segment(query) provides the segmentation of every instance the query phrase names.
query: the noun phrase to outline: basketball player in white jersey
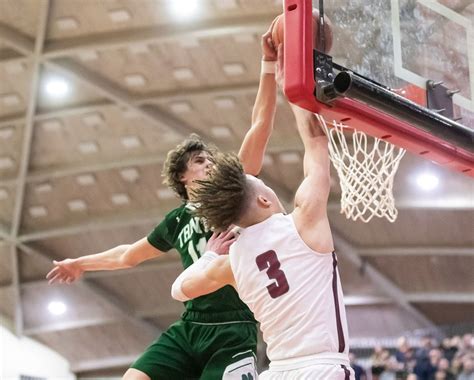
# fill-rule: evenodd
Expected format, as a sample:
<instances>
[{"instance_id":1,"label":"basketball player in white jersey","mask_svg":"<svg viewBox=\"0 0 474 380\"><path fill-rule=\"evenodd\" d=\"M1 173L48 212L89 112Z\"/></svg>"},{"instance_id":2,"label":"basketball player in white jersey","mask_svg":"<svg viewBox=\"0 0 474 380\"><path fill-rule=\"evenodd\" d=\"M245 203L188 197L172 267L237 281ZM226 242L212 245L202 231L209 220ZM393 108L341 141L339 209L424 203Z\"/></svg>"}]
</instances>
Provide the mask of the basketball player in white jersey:
<instances>
[{"instance_id":1,"label":"basketball player in white jersey","mask_svg":"<svg viewBox=\"0 0 474 380\"><path fill-rule=\"evenodd\" d=\"M212 173L207 180L200 181L201 185L195 194L200 207L197 214L205 217L210 226L223 231L233 224L243 228L237 240L230 248L229 255L218 255L210 251L178 277L173 285L172 296L182 301L206 294L225 285L232 285L237 289L241 298L253 312L260 325L270 361L269 370L260 375L259 379L338 380L354 379L348 356L348 338L346 316L333 241L327 215L327 202L330 188L328 142L313 114L292 104L299 132L305 146L304 165L304 179L296 192L294 212L287 215L274 191L258 178L245 174L236 156L228 154L217 157ZM230 233L223 233L210 240L207 248L211 249L229 238Z\"/></svg>"}]
</instances>

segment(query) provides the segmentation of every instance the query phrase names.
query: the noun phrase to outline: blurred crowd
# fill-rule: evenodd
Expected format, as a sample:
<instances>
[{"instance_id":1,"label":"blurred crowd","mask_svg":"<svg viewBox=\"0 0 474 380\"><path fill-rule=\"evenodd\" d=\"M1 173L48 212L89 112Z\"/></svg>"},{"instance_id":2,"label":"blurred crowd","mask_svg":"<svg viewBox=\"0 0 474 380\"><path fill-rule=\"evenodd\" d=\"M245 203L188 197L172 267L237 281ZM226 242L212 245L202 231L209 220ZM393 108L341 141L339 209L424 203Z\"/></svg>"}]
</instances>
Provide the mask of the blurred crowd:
<instances>
[{"instance_id":1,"label":"blurred crowd","mask_svg":"<svg viewBox=\"0 0 474 380\"><path fill-rule=\"evenodd\" d=\"M357 359L353 353L350 354L351 364L356 374L356 380L474 380L474 338L472 334L466 334L462 336L456 336L444 339L441 344L429 336L422 337L419 346L411 346L405 336L398 339L396 350L390 350L380 347L376 347L371 355L368 368L358 365Z\"/></svg>"}]
</instances>

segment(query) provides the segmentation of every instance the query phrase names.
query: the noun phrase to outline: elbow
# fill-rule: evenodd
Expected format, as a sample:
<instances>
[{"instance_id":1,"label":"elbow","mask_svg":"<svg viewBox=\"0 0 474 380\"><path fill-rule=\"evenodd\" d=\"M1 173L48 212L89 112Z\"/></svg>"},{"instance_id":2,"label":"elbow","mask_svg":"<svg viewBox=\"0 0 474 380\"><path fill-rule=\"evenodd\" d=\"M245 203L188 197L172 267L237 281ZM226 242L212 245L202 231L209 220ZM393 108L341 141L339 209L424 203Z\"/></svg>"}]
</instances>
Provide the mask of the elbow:
<instances>
[{"instance_id":1,"label":"elbow","mask_svg":"<svg viewBox=\"0 0 474 380\"><path fill-rule=\"evenodd\" d=\"M171 296L173 299L178 300L179 296L180 286L176 284L176 282L175 281L172 285L171 290Z\"/></svg>"},{"instance_id":2,"label":"elbow","mask_svg":"<svg viewBox=\"0 0 474 380\"><path fill-rule=\"evenodd\" d=\"M123 252L119 257L118 262L119 260L119 267L123 269L131 268L134 267L139 264L139 260L138 262L134 255L130 254L129 247L130 249L131 245L123 245L119 247L123 250Z\"/></svg>"},{"instance_id":3,"label":"elbow","mask_svg":"<svg viewBox=\"0 0 474 380\"><path fill-rule=\"evenodd\" d=\"M184 302L189 300L190 298L185 295L182 290L182 282L177 279L173 284L171 288L171 294L172 298L178 301Z\"/></svg>"}]
</instances>

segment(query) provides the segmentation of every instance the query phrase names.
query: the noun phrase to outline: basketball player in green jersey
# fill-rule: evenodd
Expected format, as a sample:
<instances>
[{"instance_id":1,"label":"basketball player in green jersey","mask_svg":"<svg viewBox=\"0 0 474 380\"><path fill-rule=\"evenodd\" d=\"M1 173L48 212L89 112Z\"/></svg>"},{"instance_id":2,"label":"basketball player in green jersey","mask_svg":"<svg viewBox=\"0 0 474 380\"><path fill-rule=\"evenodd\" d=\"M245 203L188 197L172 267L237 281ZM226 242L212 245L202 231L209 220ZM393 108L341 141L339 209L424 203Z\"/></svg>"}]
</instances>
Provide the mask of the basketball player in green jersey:
<instances>
[{"instance_id":1,"label":"basketball player in green jersey","mask_svg":"<svg viewBox=\"0 0 474 380\"><path fill-rule=\"evenodd\" d=\"M232 287L225 287L213 293L185 303L186 309L180 320L173 324L157 338L125 373L124 380L166 379L171 380L200 379L256 379L255 358L257 339L257 326L252 314ZM101 253L54 262L54 268L46 275L51 283L70 283L80 278L84 271L113 270L133 267L147 260L159 257L174 247L179 253L185 269L198 260L207 248L223 254L233 241L229 233L214 237L208 242L212 234L200 219L193 216L192 190L196 185L195 180L205 179L212 165L212 150L195 135L191 136L168 154L163 171L166 184L181 197L183 204L166 215L165 219L146 237L130 245L121 245ZM252 115L252 124L244 139L239 154L246 171L250 174L257 175L262 166L265 149L273 127L276 101L276 86L274 78L274 63L276 59L276 52L271 41L271 28L262 37L262 70L259 87Z\"/></svg>"}]
</instances>

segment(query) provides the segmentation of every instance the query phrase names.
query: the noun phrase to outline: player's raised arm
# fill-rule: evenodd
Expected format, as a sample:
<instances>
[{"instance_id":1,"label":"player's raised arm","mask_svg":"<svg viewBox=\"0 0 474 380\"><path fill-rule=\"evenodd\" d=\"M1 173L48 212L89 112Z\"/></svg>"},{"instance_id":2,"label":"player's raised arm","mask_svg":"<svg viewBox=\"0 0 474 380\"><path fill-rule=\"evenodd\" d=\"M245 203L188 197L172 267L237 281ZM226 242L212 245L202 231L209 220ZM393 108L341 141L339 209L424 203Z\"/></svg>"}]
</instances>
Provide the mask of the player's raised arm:
<instances>
[{"instance_id":1,"label":"player's raised arm","mask_svg":"<svg viewBox=\"0 0 474 380\"><path fill-rule=\"evenodd\" d=\"M275 64L277 57L276 51L271 38L273 22L268 31L262 37L262 68L260 78L259 87L253 109L251 125L244 138L238 155L246 173L254 175L258 175L262 168L265 151L271 134L273 129L276 105L276 87L274 71Z\"/></svg>"},{"instance_id":2,"label":"player's raised arm","mask_svg":"<svg viewBox=\"0 0 474 380\"><path fill-rule=\"evenodd\" d=\"M73 258L69 258L61 261L53 261L54 267L46 276L50 284L57 283L71 283L81 278L84 272L88 271L111 270L123 269L133 267L144 261L160 256L163 252L152 246L146 237L132 244L120 245L100 253Z\"/></svg>"},{"instance_id":3,"label":"player's raised arm","mask_svg":"<svg viewBox=\"0 0 474 380\"><path fill-rule=\"evenodd\" d=\"M313 249L319 252L329 252L333 250L333 242L327 215L327 205L330 188L330 162L328 148L328 140L320 126L319 121L314 114L293 104L289 104L295 117L297 128L303 143L305 151L303 160L304 178L295 195L295 207L293 215L298 231L305 242ZM283 47L279 45L276 78L278 86L283 87L284 72Z\"/></svg>"},{"instance_id":4,"label":"player's raised arm","mask_svg":"<svg viewBox=\"0 0 474 380\"><path fill-rule=\"evenodd\" d=\"M305 150L303 166L304 166L304 178L295 195L295 208L293 212L294 221L302 238L313 250L323 253L328 253L333 251L333 241L327 214L327 205L330 189L330 162L328 150L328 140L321 128L315 115L294 105L291 106L295 116L299 132L303 142Z\"/></svg>"}]
</instances>

